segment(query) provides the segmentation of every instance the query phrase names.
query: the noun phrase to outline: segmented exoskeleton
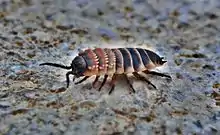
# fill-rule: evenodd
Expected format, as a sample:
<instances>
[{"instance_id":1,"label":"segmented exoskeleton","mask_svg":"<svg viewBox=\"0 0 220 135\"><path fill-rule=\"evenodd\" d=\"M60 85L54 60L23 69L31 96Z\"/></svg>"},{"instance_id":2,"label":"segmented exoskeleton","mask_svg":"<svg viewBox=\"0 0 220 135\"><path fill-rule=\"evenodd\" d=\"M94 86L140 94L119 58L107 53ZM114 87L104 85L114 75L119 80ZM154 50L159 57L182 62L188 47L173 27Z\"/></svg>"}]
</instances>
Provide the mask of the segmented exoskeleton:
<instances>
[{"instance_id":1,"label":"segmented exoskeleton","mask_svg":"<svg viewBox=\"0 0 220 135\"><path fill-rule=\"evenodd\" d=\"M87 49L79 53L73 60L70 66L63 65L54 63L43 63L39 65L47 65L67 69L73 69L66 73L67 89L70 81L69 76L74 74L73 81L77 78L84 76L83 79L75 83L76 84L81 83L90 77L96 74L96 77L93 83L93 87L96 84L100 76L104 74L104 79L99 88L99 92L109 76L112 76L111 85L112 85L109 94L113 91L115 87L115 82L118 74L122 74L124 75L129 85L133 92L135 91L127 75L128 73L132 73L135 77L146 82L151 85L156 89L156 86L147 79L142 75L137 72L142 72L146 74L158 75L159 76L171 78L170 76L150 70L154 68L162 65L168 61L163 61L163 57L158 56L157 54L149 50L144 49L140 48L111 48L113 49L105 48L97 48L93 49Z\"/></svg>"}]
</instances>

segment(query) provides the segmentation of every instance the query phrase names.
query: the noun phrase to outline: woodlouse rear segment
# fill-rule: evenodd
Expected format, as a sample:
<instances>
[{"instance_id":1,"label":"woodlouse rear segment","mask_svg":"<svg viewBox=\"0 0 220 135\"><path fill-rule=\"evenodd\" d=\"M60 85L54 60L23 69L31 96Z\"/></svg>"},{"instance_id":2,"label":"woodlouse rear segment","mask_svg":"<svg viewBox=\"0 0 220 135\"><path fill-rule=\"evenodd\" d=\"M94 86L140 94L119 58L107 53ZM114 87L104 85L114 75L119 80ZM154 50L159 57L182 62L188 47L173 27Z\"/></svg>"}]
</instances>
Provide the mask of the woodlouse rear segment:
<instances>
[{"instance_id":1,"label":"woodlouse rear segment","mask_svg":"<svg viewBox=\"0 0 220 135\"><path fill-rule=\"evenodd\" d=\"M92 84L95 85L102 74L104 78L98 90L100 91L106 82L108 77L112 76L111 84L112 86L109 94L114 90L116 81L117 75L122 74L125 76L126 80L133 92L135 91L127 75L127 74L131 73L137 78L144 81L152 86L156 89L156 86L139 73L137 72L142 72L146 74L150 74L159 76L164 77L171 78L170 76L150 70L159 66L162 66L167 61L163 61L163 57L158 56L157 54L149 50L144 49L140 48L115 48L111 49L107 48L97 48L93 49L88 49L80 53L75 57L70 66L66 66L58 64L52 63L43 63L39 65L46 65L58 67L66 69L71 69L73 70L66 73L67 87L69 86L69 76L74 74L74 79L80 77L84 76L83 79L74 84L79 84L86 80L91 76L96 75L96 77Z\"/></svg>"}]
</instances>

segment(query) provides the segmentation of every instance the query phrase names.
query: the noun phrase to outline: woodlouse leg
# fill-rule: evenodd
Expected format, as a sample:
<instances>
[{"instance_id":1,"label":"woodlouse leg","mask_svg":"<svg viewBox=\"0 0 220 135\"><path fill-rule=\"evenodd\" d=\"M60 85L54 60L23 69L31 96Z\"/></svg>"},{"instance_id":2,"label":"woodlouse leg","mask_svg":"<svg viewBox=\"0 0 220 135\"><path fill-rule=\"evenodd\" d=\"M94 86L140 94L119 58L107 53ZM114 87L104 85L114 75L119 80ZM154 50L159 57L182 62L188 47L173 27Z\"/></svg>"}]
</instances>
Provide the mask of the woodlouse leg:
<instances>
[{"instance_id":1,"label":"woodlouse leg","mask_svg":"<svg viewBox=\"0 0 220 135\"><path fill-rule=\"evenodd\" d=\"M88 79L90 76L85 76L83 79L75 83L75 84L79 84Z\"/></svg>"},{"instance_id":2,"label":"woodlouse leg","mask_svg":"<svg viewBox=\"0 0 220 135\"><path fill-rule=\"evenodd\" d=\"M166 78L172 79L171 76L161 73L158 72L145 70L146 71L142 71L146 74L150 74L159 76L164 77L168 77Z\"/></svg>"},{"instance_id":3,"label":"woodlouse leg","mask_svg":"<svg viewBox=\"0 0 220 135\"><path fill-rule=\"evenodd\" d=\"M74 82L76 78L75 75L72 80Z\"/></svg>"},{"instance_id":4,"label":"woodlouse leg","mask_svg":"<svg viewBox=\"0 0 220 135\"><path fill-rule=\"evenodd\" d=\"M99 89L97 90L100 91L101 89L104 85L108 77L108 75L106 75L105 74L104 79Z\"/></svg>"},{"instance_id":5,"label":"woodlouse leg","mask_svg":"<svg viewBox=\"0 0 220 135\"><path fill-rule=\"evenodd\" d=\"M132 85L130 80L129 79L127 75L125 75L125 78L127 82L128 83L130 88L131 88L133 93L135 93L135 90Z\"/></svg>"},{"instance_id":6,"label":"woodlouse leg","mask_svg":"<svg viewBox=\"0 0 220 135\"><path fill-rule=\"evenodd\" d=\"M67 89L69 87L69 83L70 81L69 77L71 74L74 75L72 71L70 71L66 73L66 77Z\"/></svg>"},{"instance_id":7,"label":"woodlouse leg","mask_svg":"<svg viewBox=\"0 0 220 135\"><path fill-rule=\"evenodd\" d=\"M100 76L96 76L95 80L93 81L92 86L94 87L98 80Z\"/></svg>"},{"instance_id":8,"label":"woodlouse leg","mask_svg":"<svg viewBox=\"0 0 220 135\"><path fill-rule=\"evenodd\" d=\"M109 92L109 95L114 91L116 78L117 75L115 73L112 78L111 83L112 86Z\"/></svg>"},{"instance_id":9,"label":"woodlouse leg","mask_svg":"<svg viewBox=\"0 0 220 135\"><path fill-rule=\"evenodd\" d=\"M146 82L152 86L156 89L157 89L155 85L153 84L147 79L143 76L139 74L136 72L134 72L133 75L137 78L141 80Z\"/></svg>"}]
</instances>

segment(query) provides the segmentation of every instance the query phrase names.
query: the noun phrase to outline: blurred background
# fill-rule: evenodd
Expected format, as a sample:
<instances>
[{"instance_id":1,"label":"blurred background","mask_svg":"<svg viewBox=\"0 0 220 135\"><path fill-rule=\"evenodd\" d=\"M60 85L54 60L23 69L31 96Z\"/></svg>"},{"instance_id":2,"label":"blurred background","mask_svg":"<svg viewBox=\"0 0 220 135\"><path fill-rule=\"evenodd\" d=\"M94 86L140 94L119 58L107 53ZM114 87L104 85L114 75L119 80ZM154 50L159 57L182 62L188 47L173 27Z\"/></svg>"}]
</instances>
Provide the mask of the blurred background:
<instances>
[{"instance_id":1,"label":"blurred background","mask_svg":"<svg viewBox=\"0 0 220 135\"><path fill-rule=\"evenodd\" d=\"M14 135L21 134L41 134L90 135L125 134L129 135L164 134L184 135L193 134L220 134L220 26L220 0L215 0L0 0L0 134ZM91 86L93 78L79 85L71 84L70 88L66 89L65 75L67 71L51 67L38 67L41 62L54 62L69 65L80 49L91 48L96 47L139 47L153 50L168 61L166 65L156 71L172 75L172 81L156 76L146 76L150 81L157 86L157 90L143 82L133 78L132 83L137 92L129 94L129 88L123 79L117 80L115 91L108 96L109 85L107 83L101 92Z\"/></svg>"}]
</instances>

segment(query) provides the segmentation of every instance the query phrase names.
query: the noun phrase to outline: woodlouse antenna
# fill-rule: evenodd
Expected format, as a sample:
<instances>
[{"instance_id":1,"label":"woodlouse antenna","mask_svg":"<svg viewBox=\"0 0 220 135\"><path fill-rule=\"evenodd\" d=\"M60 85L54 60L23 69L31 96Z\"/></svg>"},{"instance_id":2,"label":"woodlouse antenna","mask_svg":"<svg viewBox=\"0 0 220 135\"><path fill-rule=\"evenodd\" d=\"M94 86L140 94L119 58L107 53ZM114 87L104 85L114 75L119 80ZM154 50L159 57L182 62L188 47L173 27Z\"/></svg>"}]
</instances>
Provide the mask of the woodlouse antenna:
<instances>
[{"instance_id":1,"label":"woodlouse antenna","mask_svg":"<svg viewBox=\"0 0 220 135\"><path fill-rule=\"evenodd\" d=\"M66 69L70 69L73 67L69 66L66 66L61 64L53 63L41 63L40 66L43 66L44 65L56 67ZM70 81L69 77L70 75L74 75L73 71L70 71L66 73L66 77L67 89L69 86ZM73 78L73 82L75 79L75 75Z\"/></svg>"},{"instance_id":2,"label":"woodlouse antenna","mask_svg":"<svg viewBox=\"0 0 220 135\"><path fill-rule=\"evenodd\" d=\"M44 63L40 64L40 66L45 65L56 67L62 68L65 69L71 69L71 66L67 66L59 64L53 63Z\"/></svg>"}]
</instances>

